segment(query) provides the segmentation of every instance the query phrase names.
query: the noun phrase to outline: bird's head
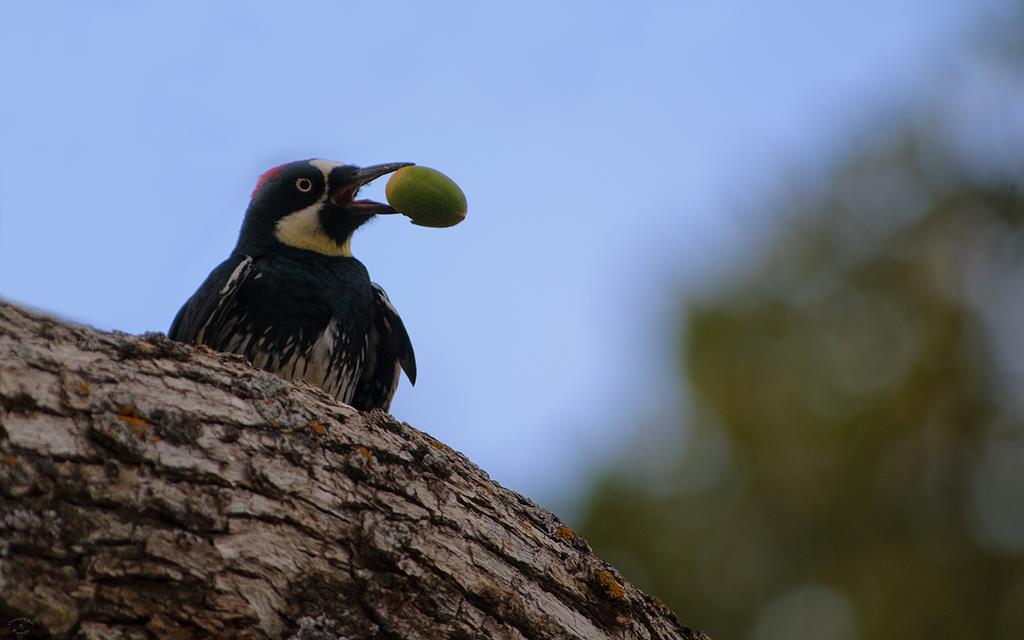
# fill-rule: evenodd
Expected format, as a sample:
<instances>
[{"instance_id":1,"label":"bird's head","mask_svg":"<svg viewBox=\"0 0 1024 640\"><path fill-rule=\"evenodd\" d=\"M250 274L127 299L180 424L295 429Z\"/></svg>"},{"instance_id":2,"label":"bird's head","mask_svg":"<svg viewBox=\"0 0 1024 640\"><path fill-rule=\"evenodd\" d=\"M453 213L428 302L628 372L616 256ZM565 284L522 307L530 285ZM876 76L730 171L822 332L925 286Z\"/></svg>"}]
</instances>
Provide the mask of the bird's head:
<instances>
[{"instance_id":1,"label":"bird's head","mask_svg":"<svg viewBox=\"0 0 1024 640\"><path fill-rule=\"evenodd\" d=\"M357 191L368 182L412 163L389 163L362 168L325 160L314 159L288 163L272 168L260 176L253 191L240 234L237 250L248 252L265 250L279 244L332 256L351 256L351 238L356 229L375 215L397 213L390 205L368 200L356 200Z\"/></svg>"}]
</instances>

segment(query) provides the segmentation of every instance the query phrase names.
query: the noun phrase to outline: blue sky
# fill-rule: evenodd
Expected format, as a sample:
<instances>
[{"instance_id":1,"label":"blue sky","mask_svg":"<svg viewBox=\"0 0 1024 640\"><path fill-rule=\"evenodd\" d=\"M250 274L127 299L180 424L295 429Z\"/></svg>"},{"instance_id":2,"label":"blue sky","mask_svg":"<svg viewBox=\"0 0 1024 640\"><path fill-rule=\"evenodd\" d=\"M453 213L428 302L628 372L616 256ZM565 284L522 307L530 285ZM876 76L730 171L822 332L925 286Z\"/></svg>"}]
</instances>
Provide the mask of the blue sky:
<instances>
[{"instance_id":1,"label":"blue sky","mask_svg":"<svg viewBox=\"0 0 1024 640\"><path fill-rule=\"evenodd\" d=\"M176 2L7 2L0 14L0 296L105 329L165 330L180 305L233 246L249 192L261 171L287 160L318 157L363 164L408 160L440 169L461 184L471 205L466 223L448 230L418 228L395 216L359 231L352 249L389 293L409 328L418 355L419 383L401 386L392 413L463 451L500 481L545 503L556 504L588 477L586 472L638 438L650 420L678 409L674 354L665 352L681 292L705 286L736 263L773 228L751 205L880 117L900 118L902 109L956 64L973 29L1008 4L994 0L814 1L665 0L657 2ZM383 182L364 193L383 198Z\"/></svg>"}]
</instances>

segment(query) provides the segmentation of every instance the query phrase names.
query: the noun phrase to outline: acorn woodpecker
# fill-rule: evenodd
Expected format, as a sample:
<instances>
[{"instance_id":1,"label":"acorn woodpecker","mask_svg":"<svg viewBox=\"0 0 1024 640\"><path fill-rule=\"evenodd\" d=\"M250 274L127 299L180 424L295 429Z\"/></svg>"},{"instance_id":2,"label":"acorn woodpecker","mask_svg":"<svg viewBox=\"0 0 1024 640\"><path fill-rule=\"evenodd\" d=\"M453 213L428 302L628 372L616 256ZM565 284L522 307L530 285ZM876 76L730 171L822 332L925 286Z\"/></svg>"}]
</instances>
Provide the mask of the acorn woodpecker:
<instances>
[{"instance_id":1,"label":"acorn woodpecker","mask_svg":"<svg viewBox=\"0 0 1024 640\"><path fill-rule=\"evenodd\" d=\"M354 198L362 185L411 163L382 164L364 168L315 159L279 165L261 175L252 193L235 249L211 274L177 314L169 331L170 338L244 356L254 365L290 380L303 379L359 410L390 407L401 368L415 384L416 368L412 345L403 323L381 287L371 281L364 265L351 255L351 238L356 229L376 215L397 213L390 205Z\"/></svg>"}]
</instances>

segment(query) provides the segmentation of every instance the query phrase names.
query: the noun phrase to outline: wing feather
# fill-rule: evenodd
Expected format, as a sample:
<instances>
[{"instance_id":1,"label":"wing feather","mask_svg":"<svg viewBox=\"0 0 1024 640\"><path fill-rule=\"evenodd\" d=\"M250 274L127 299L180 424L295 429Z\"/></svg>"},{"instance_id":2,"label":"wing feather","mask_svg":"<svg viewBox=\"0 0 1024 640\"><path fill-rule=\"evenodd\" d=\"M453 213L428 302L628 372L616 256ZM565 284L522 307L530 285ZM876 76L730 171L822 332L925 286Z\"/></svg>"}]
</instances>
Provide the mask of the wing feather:
<instances>
[{"instance_id":1,"label":"wing feather","mask_svg":"<svg viewBox=\"0 0 1024 640\"><path fill-rule=\"evenodd\" d=\"M237 352L240 341L251 337L238 334L236 330L243 317L235 312L237 294L256 272L254 260L250 256L232 255L214 270L196 292L185 304L177 314L168 332L169 337L182 342L206 344L219 350Z\"/></svg>"},{"instance_id":2,"label":"wing feather","mask_svg":"<svg viewBox=\"0 0 1024 640\"><path fill-rule=\"evenodd\" d=\"M374 318L366 337L365 357L362 370L351 404L357 408L366 409L378 407L388 410L394 395L401 370L404 370L411 383L415 384L416 366L413 348L404 324L382 288L373 282L374 298Z\"/></svg>"}]
</instances>

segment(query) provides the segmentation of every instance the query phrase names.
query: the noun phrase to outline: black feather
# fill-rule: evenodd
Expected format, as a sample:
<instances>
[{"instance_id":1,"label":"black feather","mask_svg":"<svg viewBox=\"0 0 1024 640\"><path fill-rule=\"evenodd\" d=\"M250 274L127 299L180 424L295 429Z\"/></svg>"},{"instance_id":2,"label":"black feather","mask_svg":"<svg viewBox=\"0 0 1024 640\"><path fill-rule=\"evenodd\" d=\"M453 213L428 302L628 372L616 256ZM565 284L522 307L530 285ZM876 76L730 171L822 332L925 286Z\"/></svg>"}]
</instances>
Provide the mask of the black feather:
<instances>
[{"instance_id":1,"label":"black feather","mask_svg":"<svg viewBox=\"0 0 1024 640\"><path fill-rule=\"evenodd\" d=\"M216 268L176 315L169 332L171 339L209 346L218 350L244 355L251 363L288 379L305 379L359 410L389 409L401 367L413 383L416 375L415 356L404 325L381 288L371 282L364 266L355 258L326 256L307 251L283 247L265 255L255 256L235 253Z\"/></svg>"}]
</instances>

